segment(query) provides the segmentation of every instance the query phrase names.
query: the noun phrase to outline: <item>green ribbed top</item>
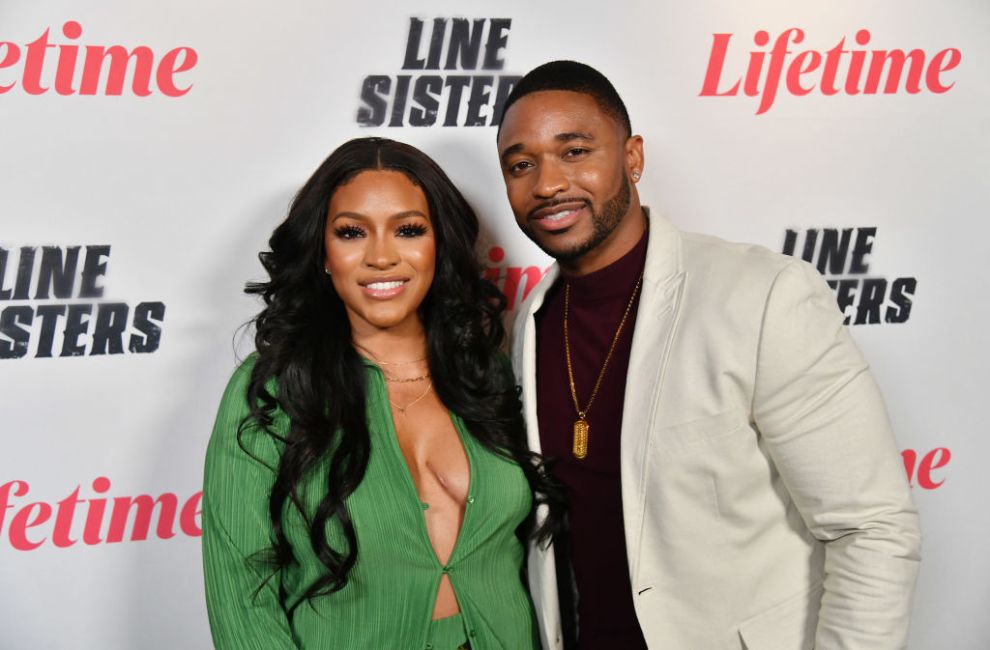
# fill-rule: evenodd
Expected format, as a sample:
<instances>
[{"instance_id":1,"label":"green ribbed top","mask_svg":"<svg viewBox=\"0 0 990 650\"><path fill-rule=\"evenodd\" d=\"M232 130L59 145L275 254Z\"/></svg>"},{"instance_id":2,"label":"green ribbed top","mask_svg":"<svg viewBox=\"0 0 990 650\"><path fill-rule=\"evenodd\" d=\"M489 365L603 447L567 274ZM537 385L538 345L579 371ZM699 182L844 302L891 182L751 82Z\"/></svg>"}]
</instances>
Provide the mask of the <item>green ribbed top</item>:
<instances>
[{"instance_id":1,"label":"green ribbed top","mask_svg":"<svg viewBox=\"0 0 990 650\"><path fill-rule=\"evenodd\" d=\"M235 370L222 399L206 458L203 503L203 553L207 604L213 640L217 648L242 650L321 649L454 649L432 648L438 625L430 622L441 576L447 572L458 599L472 650L536 648L533 610L521 577L524 550L514 531L531 509L532 494L519 466L488 451L468 433L460 417L451 416L466 450L470 468L470 490L462 527L448 565L441 566L428 538L422 505L396 438L383 375L375 365L367 363L367 419L372 449L365 477L346 502L358 540L358 557L344 589L296 607L291 624L278 601L276 578L261 587L267 571L247 560L256 552L270 547L273 535L267 509L274 472L242 450L237 441L237 427L248 412L246 392L255 355ZM290 606L325 569L313 552L304 520L295 505L286 505L282 515L285 532L298 562L283 571ZM241 437L246 449L272 467L277 466L281 446L269 434L251 427ZM303 506L312 512L326 490L326 464L303 481ZM346 544L338 522L329 522L326 537L333 548L342 549ZM278 411L273 428L283 435L288 429L288 416Z\"/></svg>"}]
</instances>

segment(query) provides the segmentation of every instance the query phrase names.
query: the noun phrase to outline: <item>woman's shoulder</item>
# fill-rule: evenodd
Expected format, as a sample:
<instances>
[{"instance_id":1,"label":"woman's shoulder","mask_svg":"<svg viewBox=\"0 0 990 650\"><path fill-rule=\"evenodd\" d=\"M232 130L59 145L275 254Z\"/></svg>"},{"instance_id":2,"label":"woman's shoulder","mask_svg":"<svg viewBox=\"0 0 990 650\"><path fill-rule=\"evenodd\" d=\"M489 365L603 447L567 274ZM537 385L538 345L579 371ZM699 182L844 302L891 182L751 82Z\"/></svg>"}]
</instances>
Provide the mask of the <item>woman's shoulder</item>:
<instances>
[{"instance_id":1,"label":"woman's shoulder","mask_svg":"<svg viewBox=\"0 0 990 650\"><path fill-rule=\"evenodd\" d=\"M211 447L229 448L246 446L267 456L277 453L277 448L269 433L283 434L288 424L284 413L276 401L272 410L265 409L270 419L268 426L261 427L253 420L249 399L249 390L259 356L255 351L244 359L233 372L221 398L211 441ZM276 399L275 391L276 381L270 377L265 383L265 387L271 398Z\"/></svg>"},{"instance_id":2,"label":"woman's shoulder","mask_svg":"<svg viewBox=\"0 0 990 650\"><path fill-rule=\"evenodd\" d=\"M278 467L282 446L275 436L278 422L273 413L266 426L260 425L249 407L249 391L258 358L255 353L240 362L233 372L222 395L213 429L207 446L204 464L204 509L209 511L208 520L212 523L223 521L228 534L234 537L246 535L251 543L241 546L254 550L254 541L250 527L236 522L247 522L252 525L258 521L265 521L262 514Z\"/></svg>"},{"instance_id":3,"label":"woman's shoulder","mask_svg":"<svg viewBox=\"0 0 990 650\"><path fill-rule=\"evenodd\" d=\"M245 389L250 381L252 373L259 359L259 355L256 351L251 353L239 363L234 370L228 383L227 392L230 392L231 388L236 388L241 387Z\"/></svg>"},{"instance_id":4,"label":"woman's shoulder","mask_svg":"<svg viewBox=\"0 0 990 650\"><path fill-rule=\"evenodd\" d=\"M254 367L257 361L257 354L253 353L237 366L228 380L220 401L218 413L218 420L227 417L235 417L239 419L249 412L247 393Z\"/></svg>"},{"instance_id":5,"label":"woman's shoulder","mask_svg":"<svg viewBox=\"0 0 990 650\"><path fill-rule=\"evenodd\" d=\"M254 374L254 370L259 360L258 352L252 352L234 370L228 382L221 399L221 409L226 407L240 409L246 414L249 410L248 405L248 391ZM265 388L274 398L276 395L277 381L274 376L266 379Z\"/></svg>"}]
</instances>

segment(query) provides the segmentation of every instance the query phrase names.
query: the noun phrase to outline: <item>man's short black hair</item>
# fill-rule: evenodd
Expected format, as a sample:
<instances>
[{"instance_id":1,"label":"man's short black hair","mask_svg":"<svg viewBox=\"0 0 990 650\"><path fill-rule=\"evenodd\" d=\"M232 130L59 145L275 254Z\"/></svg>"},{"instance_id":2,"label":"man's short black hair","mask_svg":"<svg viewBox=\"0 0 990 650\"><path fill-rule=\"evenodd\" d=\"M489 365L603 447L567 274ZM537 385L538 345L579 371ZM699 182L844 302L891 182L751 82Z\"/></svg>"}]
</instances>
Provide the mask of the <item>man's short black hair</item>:
<instances>
[{"instance_id":1,"label":"man's short black hair","mask_svg":"<svg viewBox=\"0 0 990 650\"><path fill-rule=\"evenodd\" d=\"M594 99L601 109L612 118L624 129L627 137L632 133L630 121L626 107L611 82L597 70L585 64L568 60L559 60L546 63L533 69L518 81L504 103L499 125L499 133L501 129L501 119L512 105L521 98L534 92L555 90L570 91L585 94Z\"/></svg>"}]
</instances>

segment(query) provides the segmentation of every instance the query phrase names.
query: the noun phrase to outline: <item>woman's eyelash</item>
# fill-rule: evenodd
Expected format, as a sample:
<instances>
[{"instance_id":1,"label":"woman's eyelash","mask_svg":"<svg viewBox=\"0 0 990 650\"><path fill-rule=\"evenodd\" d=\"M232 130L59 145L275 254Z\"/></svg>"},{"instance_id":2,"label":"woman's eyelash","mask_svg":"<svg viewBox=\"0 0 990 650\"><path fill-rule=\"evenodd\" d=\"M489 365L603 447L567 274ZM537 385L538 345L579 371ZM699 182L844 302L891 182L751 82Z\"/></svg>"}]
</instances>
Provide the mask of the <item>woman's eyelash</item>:
<instances>
[{"instance_id":1,"label":"woman's eyelash","mask_svg":"<svg viewBox=\"0 0 990 650\"><path fill-rule=\"evenodd\" d=\"M397 233L401 236L409 237L420 236L427 232L427 227L422 224L404 224L398 228Z\"/></svg>"},{"instance_id":2,"label":"woman's eyelash","mask_svg":"<svg viewBox=\"0 0 990 650\"><path fill-rule=\"evenodd\" d=\"M415 237L423 235L428 232L428 227L423 224L403 224L398 227L395 232L398 237ZM346 240L359 238L365 236L365 230L355 225L345 225L335 229L334 233L337 238Z\"/></svg>"},{"instance_id":3,"label":"woman's eyelash","mask_svg":"<svg viewBox=\"0 0 990 650\"><path fill-rule=\"evenodd\" d=\"M346 226L338 227L335 231L336 236L341 239L353 239L364 235L364 231L356 226L348 225Z\"/></svg>"}]
</instances>

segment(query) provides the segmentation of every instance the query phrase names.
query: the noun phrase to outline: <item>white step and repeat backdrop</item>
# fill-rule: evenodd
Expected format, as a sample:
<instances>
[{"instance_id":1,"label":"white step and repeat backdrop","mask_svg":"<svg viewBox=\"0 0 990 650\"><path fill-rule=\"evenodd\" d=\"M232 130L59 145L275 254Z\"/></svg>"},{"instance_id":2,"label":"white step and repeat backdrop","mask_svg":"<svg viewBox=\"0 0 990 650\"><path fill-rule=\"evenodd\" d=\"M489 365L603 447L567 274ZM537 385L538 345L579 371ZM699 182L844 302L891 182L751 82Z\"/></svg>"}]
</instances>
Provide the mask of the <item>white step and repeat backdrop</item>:
<instances>
[{"instance_id":1,"label":"white step and repeat backdrop","mask_svg":"<svg viewBox=\"0 0 990 650\"><path fill-rule=\"evenodd\" d=\"M920 650L990 648L990 510L987 506L990 441L982 410L986 400L990 179L990 4L985 0L670 2L292 2L7 0L0 5L0 385L3 421L0 460L0 642L1 648L209 648L199 551L202 460L218 399L237 358L250 351L251 337L237 330L259 307L241 293L245 281L263 277L257 256L295 191L331 149L351 137L375 134L411 142L438 159L484 219L486 270L517 304L549 262L516 231L503 191L494 148L493 115L518 76L546 59L573 58L600 67L622 92L647 151L642 200L683 227L805 256L827 276L884 390L924 525L925 546L910 644Z\"/></svg>"}]
</instances>

